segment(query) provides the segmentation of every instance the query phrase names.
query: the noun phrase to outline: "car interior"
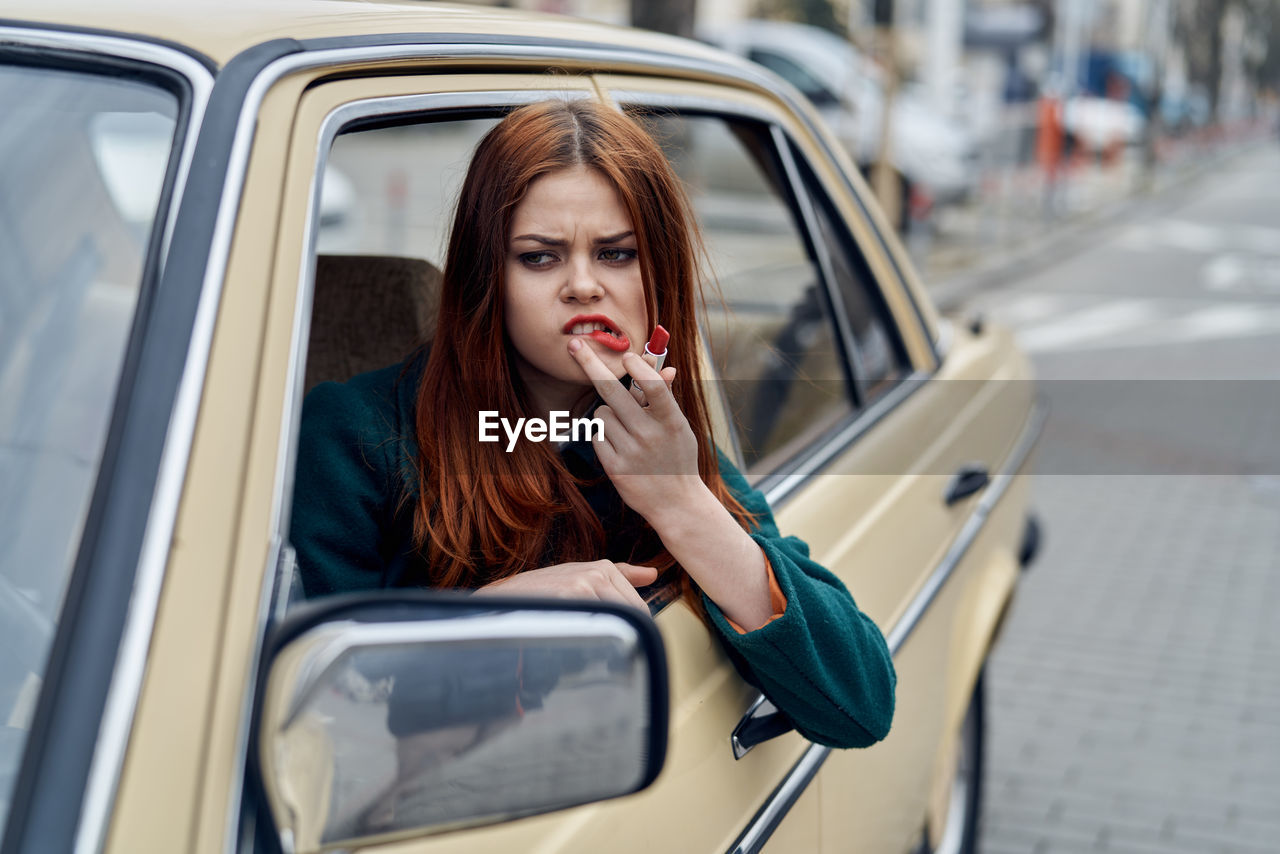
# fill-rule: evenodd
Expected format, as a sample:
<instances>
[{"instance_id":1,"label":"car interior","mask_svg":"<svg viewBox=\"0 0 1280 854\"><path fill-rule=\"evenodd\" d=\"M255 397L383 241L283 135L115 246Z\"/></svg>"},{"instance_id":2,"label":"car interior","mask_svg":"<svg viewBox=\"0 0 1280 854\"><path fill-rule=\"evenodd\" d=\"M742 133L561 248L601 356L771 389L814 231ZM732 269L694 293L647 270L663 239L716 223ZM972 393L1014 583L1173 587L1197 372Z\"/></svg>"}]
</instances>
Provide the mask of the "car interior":
<instances>
[{"instance_id":1,"label":"car interior","mask_svg":"<svg viewBox=\"0 0 1280 854\"><path fill-rule=\"evenodd\" d=\"M305 392L324 381L342 382L358 374L398 363L419 346L429 342L433 334L442 272L428 261L418 258L386 256L321 254L316 257L315 283L305 379Z\"/></svg>"}]
</instances>

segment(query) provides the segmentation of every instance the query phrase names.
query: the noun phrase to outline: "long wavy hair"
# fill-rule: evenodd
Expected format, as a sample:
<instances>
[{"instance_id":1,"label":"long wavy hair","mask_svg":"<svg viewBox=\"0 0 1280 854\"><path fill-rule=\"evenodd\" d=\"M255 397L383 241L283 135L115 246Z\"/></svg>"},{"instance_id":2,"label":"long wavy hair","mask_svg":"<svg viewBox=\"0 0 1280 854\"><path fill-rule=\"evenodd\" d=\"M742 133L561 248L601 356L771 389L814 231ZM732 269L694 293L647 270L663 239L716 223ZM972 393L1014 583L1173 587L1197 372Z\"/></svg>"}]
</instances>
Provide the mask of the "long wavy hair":
<instances>
[{"instance_id":1,"label":"long wavy hair","mask_svg":"<svg viewBox=\"0 0 1280 854\"><path fill-rule=\"evenodd\" d=\"M581 165L599 171L616 189L633 223L650 325L659 317L673 337L667 364L678 368L672 392L698 440L698 472L705 483L746 529L752 517L730 493L719 474L695 343L697 310L703 303L696 262L701 243L688 201L661 148L635 121L616 109L586 100L540 102L516 109L490 131L478 145L460 193L443 272L441 301L433 345L418 389L416 422L418 495L414 512L414 542L426 559L432 587L473 588L539 566L604 557L605 531L581 492L582 482L573 475L551 443L520 442L508 454L502 445L477 442L477 420L480 410L529 415L529 396L514 365L514 350L507 336L493 333L504 328L504 271L512 216L533 180L543 175ZM634 518L651 553L635 554L635 561L669 571L675 561L637 513ZM684 591L696 608L699 603L687 575L682 578Z\"/></svg>"}]
</instances>

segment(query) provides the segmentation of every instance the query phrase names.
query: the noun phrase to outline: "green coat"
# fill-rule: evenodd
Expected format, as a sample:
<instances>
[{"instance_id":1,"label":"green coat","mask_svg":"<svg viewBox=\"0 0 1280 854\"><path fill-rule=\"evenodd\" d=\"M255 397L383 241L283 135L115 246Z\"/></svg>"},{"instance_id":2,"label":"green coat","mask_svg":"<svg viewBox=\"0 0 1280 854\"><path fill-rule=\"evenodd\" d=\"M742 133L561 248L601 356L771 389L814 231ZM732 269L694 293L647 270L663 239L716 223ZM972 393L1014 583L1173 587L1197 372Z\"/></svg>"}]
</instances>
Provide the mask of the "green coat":
<instances>
[{"instance_id":1,"label":"green coat","mask_svg":"<svg viewBox=\"0 0 1280 854\"><path fill-rule=\"evenodd\" d=\"M424 361L422 357L355 377L345 383L321 383L308 394L304 405L297 462L291 534L307 596L426 584L426 567L412 545L412 503L400 499L417 493L413 431L416 387ZM815 742L840 747L864 747L886 737L893 715L896 675L884 637L872 620L860 611L842 581L811 559L806 542L780 534L762 492L752 489L735 466L721 453L719 470L730 491L758 519L751 536L765 552L787 602L784 614L757 630L741 633L731 626L715 603L704 597L711 624L739 672L793 720L798 731ZM637 515L624 506L606 477L584 493L609 532L605 553L582 558L626 560L645 530ZM574 474L603 473L589 442L569 443L561 452Z\"/></svg>"}]
</instances>

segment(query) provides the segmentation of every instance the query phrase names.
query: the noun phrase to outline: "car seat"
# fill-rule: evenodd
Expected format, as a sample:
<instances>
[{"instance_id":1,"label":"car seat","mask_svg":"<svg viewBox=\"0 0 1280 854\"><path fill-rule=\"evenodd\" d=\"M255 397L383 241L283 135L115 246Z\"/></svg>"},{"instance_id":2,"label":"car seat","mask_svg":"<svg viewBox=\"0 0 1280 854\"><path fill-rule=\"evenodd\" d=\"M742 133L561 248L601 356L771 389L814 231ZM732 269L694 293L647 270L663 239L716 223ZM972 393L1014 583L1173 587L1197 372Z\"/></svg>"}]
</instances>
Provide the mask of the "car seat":
<instances>
[{"instance_id":1,"label":"car seat","mask_svg":"<svg viewBox=\"0 0 1280 854\"><path fill-rule=\"evenodd\" d=\"M318 254L305 380L305 391L324 381L344 381L355 375L397 363L434 336L442 271L423 259L403 257Z\"/></svg>"}]
</instances>

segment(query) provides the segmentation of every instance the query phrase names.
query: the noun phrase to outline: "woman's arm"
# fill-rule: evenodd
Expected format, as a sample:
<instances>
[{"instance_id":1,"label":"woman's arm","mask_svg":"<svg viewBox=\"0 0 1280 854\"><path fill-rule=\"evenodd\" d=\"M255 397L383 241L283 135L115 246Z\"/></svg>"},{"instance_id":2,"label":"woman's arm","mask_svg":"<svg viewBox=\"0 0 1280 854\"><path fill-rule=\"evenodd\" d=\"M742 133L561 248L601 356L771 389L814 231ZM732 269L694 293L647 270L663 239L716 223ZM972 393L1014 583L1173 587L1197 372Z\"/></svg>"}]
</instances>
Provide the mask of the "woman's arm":
<instances>
[{"instance_id":1,"label":"woman's arm","mask_svg":"<svg viewBox=\"0 0 1280 854\"><path fill-rule=\"evenodd\" d=\"M764 552L699 478L684 481L689 494L685 496L671 495L672 500L646 519L654 529L668 550L708 598L714 602L729 620L745 631L761 628L775 615Z\"/></svg>"},{"instance_id":2,"label":"woman's arm","mask_svg":"<svg viewBox=\"0 0 1280 854\"><path fill-rule=\"evenodd\" d=\"M749 486L743 476L723 454L719 454L721 475L737 499L757 517L750 537L767 557L786 602L784 613L756 631L738 632L715 601L706 600L708 614L743 675L765 693L776 706L792 718L798 730L813 741L839 747L863 747L882 739L888 734L895 705L896 672L884 636L872 620L860 610L842 581L809 557L809 548L801 539L781 536L764 495Z\"/></svg>"},{"instance_id":3,"label":"woman's arm","mask_svg":"<svg viewBox=\"0 0 1280 854\"><path fill-rule=\"evenodd\" d=\"M395 494L388 451L395 444L387 413L380 411L369 398L368 391L353 383L321 383L306 396L302 412L293 499L290 540L295 549L305 594L308 598L336 593L375 589L384 586L386 565L380 551L390 502Z\"/></svg>"},{"instance_id":4,"label":"woman's arm","mask_svg":"<svg viewBox=\"0 0 1280 854\"><path fill-rule=\"evenodd\" d=\"M604 437L593 442L601 463L624 501L651 524L669 550L703 591L711 620L746 678L762 689L808 739L840 747L866 746L886 736L892 718L896 675L884 637L837 578L809 557L807 545L796 538L780 536L764 495L752 489L725 456L719 455L722 478L738 500L757 517L753 532L745 532L697 476L697 441L666 384L670 381L633 353L624 356L624 367L641 387L649 406L641 407L588 348L575 341L567 345L606 403L594 415L604 421ZM781 615L775 611L768 587L771 573L784 601Z\"/></svg>"},{"instance_id":5,"label":"woman's arm","mask_svg":"<svg viewBox=\"0 0 1280 854\"><path fill-rule=\"evenodd\" d=\"M859 610L841 580L810 558L807 544L797 538L781 536L764 495L750 488L743 476L723 454L718 454L721 474L734 496L757 518L749 535L704 486L710 506L676 503L651 521L666 546L700 587L709 616L744 677L760 688L810 740L838 747L863 747L886 737L893 715L896 674L884 637L872 620ZM769 575L775 583L781 608L769 600Z\"/></svg>"}]
</instances>

